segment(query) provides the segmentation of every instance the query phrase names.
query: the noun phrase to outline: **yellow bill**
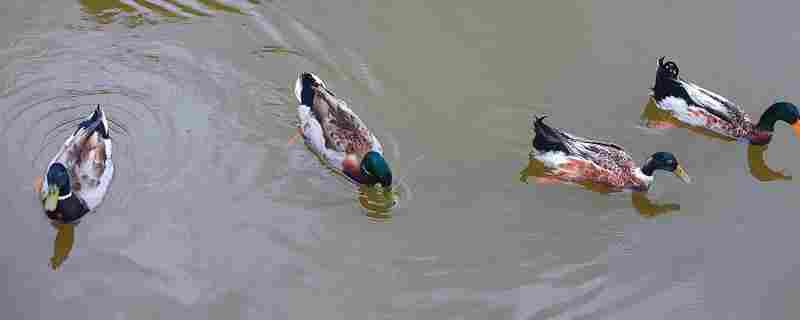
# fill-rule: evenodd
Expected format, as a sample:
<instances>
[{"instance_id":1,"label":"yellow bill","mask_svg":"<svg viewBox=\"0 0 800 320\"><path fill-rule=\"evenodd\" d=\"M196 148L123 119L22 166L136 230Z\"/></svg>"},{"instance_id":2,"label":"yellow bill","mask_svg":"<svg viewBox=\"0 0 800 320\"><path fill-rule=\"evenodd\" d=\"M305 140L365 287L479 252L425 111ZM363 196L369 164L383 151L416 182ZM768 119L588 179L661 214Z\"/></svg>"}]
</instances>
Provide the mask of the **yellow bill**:
<instances>
[{"instance_id":1,"label":"yellow bill","mask_svg":"<svg viewBox=\"0 0 800 320\"><path fill-rule=\"evenodd\" d=\"M59 187L55 185L52 185L48 187L48 189L47 194L46 194L44 202L44 206L46 211L54 211L57 207L58 200L59 194Z\"/></svg>"},{"instance_id":2,"label":"yellow bill","mask_svg":"<svg viewBox=\"0 0 800 320\"><path fill-rule=\"evenodd\" d=\"M692 177L688 175L683 167L679 164L678 164L676 168L673 172L673 173L685 183L690 184L692 183Z\"/></svg>"}]
</instances>

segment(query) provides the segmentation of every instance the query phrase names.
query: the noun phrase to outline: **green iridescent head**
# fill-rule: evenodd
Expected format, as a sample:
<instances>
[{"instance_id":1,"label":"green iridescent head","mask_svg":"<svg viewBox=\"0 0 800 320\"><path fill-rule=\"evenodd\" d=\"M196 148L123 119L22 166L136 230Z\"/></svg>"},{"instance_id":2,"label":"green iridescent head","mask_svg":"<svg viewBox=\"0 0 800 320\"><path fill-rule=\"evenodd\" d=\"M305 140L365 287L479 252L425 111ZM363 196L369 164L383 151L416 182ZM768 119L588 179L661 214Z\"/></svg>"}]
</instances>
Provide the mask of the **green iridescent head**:
<instances>
[{"instance_id":1,"label":"green iridescent head","mask_svg":"<svg viewBox=\"0 0 800 320\"><path fill-rule=\"evenodd\" d=\"M48 169L46 177L47 185L45 186L44 201L45 209L48 211L55 211L59 198L71 194L69 175L65 166L60 163L53 163Z\"/></svg>"},{"instance_id":2,"label":"green iridescent head","mask_svg":"<svg viewBox=\"0 0 800 320\"><path fill-rule=\"evenodd\" d=\"M361 175L366 178L365 184L372 185L379 183L384 187L392 187L392 173L388 165L383 156L379 152L371 151L364 156L360 166Z\"/></svg>"},{"instance_id":3,"label":"green iridescent head","mask_svg":"<svg viewBox=\"0 0 800 320\"><path fill-rule=\"evenodd\" d=\"M685 183L692 183L692 178L690 177L679 163L676 157L671 152L656 152L645 162L641 169L644 174L648 176L653 176L655 170L661 170L671 172Z\"/></svg>"}]
</instances>

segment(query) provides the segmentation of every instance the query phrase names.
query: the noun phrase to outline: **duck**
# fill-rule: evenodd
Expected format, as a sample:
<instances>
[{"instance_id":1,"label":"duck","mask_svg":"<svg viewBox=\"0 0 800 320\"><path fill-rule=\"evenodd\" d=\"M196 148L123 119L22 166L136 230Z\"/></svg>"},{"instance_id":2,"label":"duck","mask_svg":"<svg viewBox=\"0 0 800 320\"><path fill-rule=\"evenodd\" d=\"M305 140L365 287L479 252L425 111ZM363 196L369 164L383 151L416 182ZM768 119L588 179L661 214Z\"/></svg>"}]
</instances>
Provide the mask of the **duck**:
<instances>
[{"instance_id":1,"label":"duck","mask_svg":"<svg viewBox=\"0 0 800 320\"><path fill-rule=\"evenodd\" d=\"M547 116L535 117L533 125L534 129L533 150L530 154L530 159L540 162L544 166L545 182L560 182L568 184L599 186L608 192L619 192L623 191L640 192L647 192L653 184L655 172L659 170L667 171L672 173L685 183L692 183L692 179L673 154L669 152L656 152L646 159L640 167L635 164L631 156L620 145L610 142L576 136L562 129L553 127L543 121Z\"/></svg>"},{"instance_id":2,"label":"duck","mask_svg":"<svg viewBox=\"0 0 800 320\"><path fill-rule=\"evenodd\" d=\"M665 61L666 57L659 57L655 83L651 91L651 97L655 103L656 108L667 112L673 116L677 121L690 127L708 130L727 139L754 145L766 145L770 143L774 130L775 124L779 121L785 122L792 126L796 134L800 137L800 113L795 105L789 102L780 101L770 105L756 122L736 104L716 93L702 87L680 76L678 65L673 61Z\"/></svg>"},{"instance_id":3,"label":"duck","mask_svg":"<svg viewBox=\"0 0 800 320\"><path fill-rule=\"evenodd\" d=\"M326 165L347 178L355 184L363 186L372 186L379 185L386 189L392 187L392 172L383 154L383 147L376 137L367 127L361 119L348 106L346 102L335 95L318 76L312 73L305 72L300 74L295 83L295 94L299 104L297 108L298 124L298 130L308 148L321 158Z\"/></svg>"},{"instance_id":4,"label":"duck","mask_svg":"<svg viewBox=\"0 0 800 320\"><path fill-rule=\"evenodd\" d=\"M93 211L102 201L113 178L114 166L112 159L112 142L109 132L108 118L99 104L92 113L79 123L75 131L67 139L49 163L44 176L37 177L34 186L35 190L40 195L46 216L55 224L76 224L88 213Z\"/></svg>"}]
</instances>

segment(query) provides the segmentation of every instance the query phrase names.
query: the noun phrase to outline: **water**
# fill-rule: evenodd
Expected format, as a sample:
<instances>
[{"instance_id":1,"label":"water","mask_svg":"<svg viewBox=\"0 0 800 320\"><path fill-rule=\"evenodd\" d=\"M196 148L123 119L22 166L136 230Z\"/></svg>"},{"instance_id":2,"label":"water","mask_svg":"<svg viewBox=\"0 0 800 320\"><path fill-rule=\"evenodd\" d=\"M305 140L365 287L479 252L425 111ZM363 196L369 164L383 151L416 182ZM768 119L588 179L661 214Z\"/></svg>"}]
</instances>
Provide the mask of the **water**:
<instances>
[{"instance_id":1,"label":"water","mask_svg":"<svg viewBox=\"0 0 800 320\"><path fill-rule=\"evenodd\" d=\"M682 130L643 130L640 125L659 56L670 55L688 78L733 99L755 118L776 99L798 102L793 18L798 6L790 3L568 2L509 4L469 1L453 4L425 2L295 1L35 1L1 5L3 33L0 37L0 150L5 152L3 195L5 222L0 232L0 268L8 283L0 307L5 319L79 318L94 319L612 319L795 319L800 260L789 250L798 220L793 199L800 186L778 174L780 169L797 172L797 141L787 126L779 126L768 152ZM302 143L286 143L295 132L294 79L300 71L316 72L353 108L381 140L398 182L398 205L379 224L361 204L358 191L321 165ZM551 121L580 135L614 140L642 160L655 151L673 151L696 181L689 186L668 175L658 175L655 189L644 199L628 194L605 195L569 186L524 184L519 172L529 167L530 114L549 114ZM115 179L103 204L71 232L64 229L59 237L43 216L32 192L33 180L74 127L99 102L109 115L115 146ZM55 272L50 265L53 258L64 260Z\"/></svg>"}]
</instances>

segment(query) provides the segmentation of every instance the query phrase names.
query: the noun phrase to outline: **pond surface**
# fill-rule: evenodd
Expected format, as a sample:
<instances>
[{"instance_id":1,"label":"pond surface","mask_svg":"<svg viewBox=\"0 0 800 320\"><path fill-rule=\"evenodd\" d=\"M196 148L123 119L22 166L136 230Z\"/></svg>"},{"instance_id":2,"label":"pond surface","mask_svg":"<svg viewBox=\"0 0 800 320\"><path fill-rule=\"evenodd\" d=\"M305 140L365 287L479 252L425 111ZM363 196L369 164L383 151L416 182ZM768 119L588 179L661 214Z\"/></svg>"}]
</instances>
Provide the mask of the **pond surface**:
<instances>
[{"instance_id":1,"label":"pond surface","mask_svg":"<svg viewBox=\"0 0 800 320\"><path fill-rule=\"evenodd\" d=\"M0 228L0 270L7 282L0 308L3 319L563 319L794 319L800 311L800 256L789 251L797 236L799 184L782 176L779 170L800 172L798 141L788 126L779 125L767 152L684 129L644 129L641 117L659 118L647 108L658 56L666 55L677 61L684 76L737 102L754 117L780 98L800 104L796 14L800 4L744 2L597 2L561 1L506 4L467 0L456 5L431 1L103 0L72 1L39 0L0 4L0 147L7 164L1 169L5 223ZM326 169L301 142L290 143L296 124L294 80L304 70L316 73L359 114L382 142L398 184L398 203L379 224L370 218L367 195ZM531 148L532 114L548 114L550 123L579 135L615 140L641 161L656 151L674 152L696 183L688 185L662 173L647 198L626 194L602 194L571 186L523 183ZM31 186L77 123L99 103L110 116L117 175L102 205L75 227L56 230L47 222Z\"/></svg>"}]
</instances>

